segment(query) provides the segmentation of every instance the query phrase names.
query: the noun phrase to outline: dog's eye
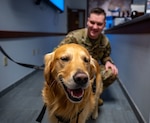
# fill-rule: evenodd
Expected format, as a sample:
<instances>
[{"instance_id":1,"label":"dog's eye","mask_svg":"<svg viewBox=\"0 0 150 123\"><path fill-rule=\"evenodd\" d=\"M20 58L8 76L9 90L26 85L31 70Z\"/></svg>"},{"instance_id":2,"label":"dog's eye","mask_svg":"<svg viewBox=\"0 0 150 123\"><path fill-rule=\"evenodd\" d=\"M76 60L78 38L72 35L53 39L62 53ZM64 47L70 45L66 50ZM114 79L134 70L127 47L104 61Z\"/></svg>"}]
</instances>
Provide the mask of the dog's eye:
<instances>
[{"instance_id":1,"label":"dog's eye","mask_svg":"<svg viewBox=\"0 0 150 123\"><path fill-rule=\"evenodd\" d=\"M83 58L84 62L88 63L89 61L89 59L85 57L84 56L84 60Z\"/></svg>"},{"instance_id":2,"label":"dog's eye","mask_svg":"<svg viewBox=\"0 0 150 123\"><path fill-rule=\"evenodd\" d=\"M69 57L62 57L60 58L61 60L66 62L69 61Z\"/></svg>"}]
</instances>

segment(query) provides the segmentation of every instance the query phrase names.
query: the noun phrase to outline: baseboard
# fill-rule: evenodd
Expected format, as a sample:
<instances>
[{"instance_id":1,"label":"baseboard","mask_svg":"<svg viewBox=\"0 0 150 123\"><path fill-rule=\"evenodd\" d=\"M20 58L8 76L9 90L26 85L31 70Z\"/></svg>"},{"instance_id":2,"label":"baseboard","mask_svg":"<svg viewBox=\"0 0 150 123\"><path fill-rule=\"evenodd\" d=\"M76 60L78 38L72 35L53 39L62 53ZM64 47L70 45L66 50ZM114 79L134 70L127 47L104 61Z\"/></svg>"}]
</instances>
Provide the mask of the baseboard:
<instances>
[{"instance_id":1,"label":"baseboard","mask_svg":"<svg viewBox=\"0 0 150 123\"><path fill-rule=\"evenodd\" d=\"M126 97L128 101L131 106L131 107L137 118L139 122L140 123L146 123L146 122L143 116L134 102L132 98L128 92L126 88L119 78L117 80L120 86L123 91L123 92Z\"/></svg>"},{"instance_id":2,"label":"baseboard","mask_svg":"<svg viewBox=\"0 0 150 123\"><path fill-rule=\"evenodd\" d=\"M7 93L20 84L25 80L37 72L39 70L34 70L34 71L30 73L16 82L5 89L0 92L0 97L1 97Z\"/></svg>"}]
</instances>

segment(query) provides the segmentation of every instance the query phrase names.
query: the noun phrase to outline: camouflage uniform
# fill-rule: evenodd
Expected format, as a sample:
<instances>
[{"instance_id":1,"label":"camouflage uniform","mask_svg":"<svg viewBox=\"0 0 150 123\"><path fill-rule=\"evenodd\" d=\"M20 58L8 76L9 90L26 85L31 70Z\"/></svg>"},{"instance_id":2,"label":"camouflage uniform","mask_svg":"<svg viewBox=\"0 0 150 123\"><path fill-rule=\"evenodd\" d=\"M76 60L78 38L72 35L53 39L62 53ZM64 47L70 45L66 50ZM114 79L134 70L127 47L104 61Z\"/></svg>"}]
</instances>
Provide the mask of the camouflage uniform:
<instances>
[{"instance_id":1,"label":"camouflage uniform","mask_svg":"<svg viewBox=\"0 0 150 123\"><path fill-rule=\"evenodd\" d=\"M88 50L92 57L96 59L101 65L101 73L103 81L103 85L104 89L110 85L116 78L116 77L112 75L111 69L110 68L107 72L105 69L105 65L106 61L109 61L113 63L112 59L110 58L111 48L110 43L107 37L103 34L100 35L98 39L94 40L89 38L87 35L87 28L83 28L83 29L76 30L71 32L64 38L59 45L59 46L65 44L70 43L74 43L79 44L86 48Z\"/></svg>"}]
</instances>

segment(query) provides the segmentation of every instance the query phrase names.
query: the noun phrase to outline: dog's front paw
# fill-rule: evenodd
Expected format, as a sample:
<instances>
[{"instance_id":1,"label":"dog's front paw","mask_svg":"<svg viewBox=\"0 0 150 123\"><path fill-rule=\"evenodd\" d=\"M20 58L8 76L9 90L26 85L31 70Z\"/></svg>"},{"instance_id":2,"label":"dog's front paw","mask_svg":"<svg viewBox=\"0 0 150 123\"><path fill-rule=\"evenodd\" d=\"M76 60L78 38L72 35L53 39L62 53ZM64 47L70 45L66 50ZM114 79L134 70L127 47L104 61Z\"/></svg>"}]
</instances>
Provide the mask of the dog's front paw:
<instances>
[{"instance_id":1,"label":"dog's front paw","mask_svg":"<svg viewBox=\"0 0 150 123\"><path fill-rule=\"evenodd\" d=\"M98 111L94 111L91 116L91 117L93 120L97 119L98 115Z\"/></svg>"}]
</instances>

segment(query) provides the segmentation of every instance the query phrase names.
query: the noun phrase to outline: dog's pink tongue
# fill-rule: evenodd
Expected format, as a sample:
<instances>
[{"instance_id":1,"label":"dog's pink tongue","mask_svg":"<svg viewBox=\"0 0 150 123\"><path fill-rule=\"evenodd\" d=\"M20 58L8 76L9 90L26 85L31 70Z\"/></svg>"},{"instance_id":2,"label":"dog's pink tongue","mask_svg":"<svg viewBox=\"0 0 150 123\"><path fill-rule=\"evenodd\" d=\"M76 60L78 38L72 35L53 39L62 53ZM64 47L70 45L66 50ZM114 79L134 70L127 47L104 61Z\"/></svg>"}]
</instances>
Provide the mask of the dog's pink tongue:
<instances>
[{"instance_id":1,"label":"dog's pink tongue","mask_svg":"<svg viewBox=\"0 0 150 123\"><path fill-rule=\"evenodd\" d=\"M79 97L81 96L83 92L82 89L78 89L73 91L73 95Z\"/></svg>"},{"instance_id":2,"label":"dog's pink tongue","mask_svg":"<svg viewBox=\"0 0 150 123\"><path fill-rule=\"evenodd\" d=\"M70 91L72 96L80 98L78 97L82 97L83 93L83 90L81 89L74 89L76 90L72 89Z\"/></svg>"}]
</instances>

